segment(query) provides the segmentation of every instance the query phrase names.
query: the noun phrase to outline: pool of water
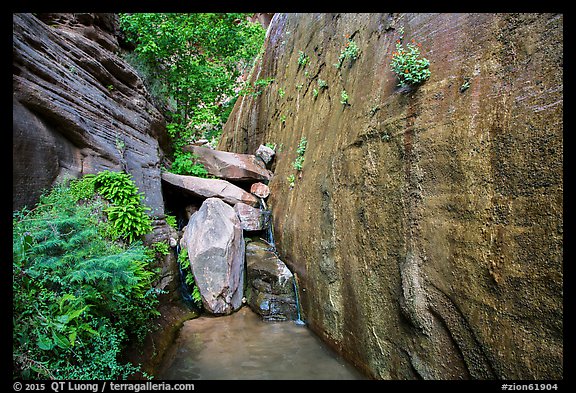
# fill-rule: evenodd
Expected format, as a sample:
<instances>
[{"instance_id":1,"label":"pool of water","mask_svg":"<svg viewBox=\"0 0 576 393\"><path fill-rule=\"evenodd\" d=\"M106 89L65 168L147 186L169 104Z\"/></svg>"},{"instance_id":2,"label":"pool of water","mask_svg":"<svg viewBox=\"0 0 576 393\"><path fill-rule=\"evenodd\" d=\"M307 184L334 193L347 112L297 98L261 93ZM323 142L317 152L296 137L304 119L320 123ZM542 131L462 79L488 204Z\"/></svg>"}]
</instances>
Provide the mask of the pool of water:
<instances>
[{"instance_id":1,"label":"pool of water","mask_svg":"<svg viewBox=\"0 0 576 393\"><path fill-rule=\"evenodd\" d=\"M203 316L185 322L171 348L167 353L156 377L161 380L273 380L277 379L292 380L309 380L313 379L332 380L345 380L366 379L357 370L320 341L306 326L291 322L265 322L247 307L243 307L238 311L226 317Z\"/></svg>"}]
</instances>

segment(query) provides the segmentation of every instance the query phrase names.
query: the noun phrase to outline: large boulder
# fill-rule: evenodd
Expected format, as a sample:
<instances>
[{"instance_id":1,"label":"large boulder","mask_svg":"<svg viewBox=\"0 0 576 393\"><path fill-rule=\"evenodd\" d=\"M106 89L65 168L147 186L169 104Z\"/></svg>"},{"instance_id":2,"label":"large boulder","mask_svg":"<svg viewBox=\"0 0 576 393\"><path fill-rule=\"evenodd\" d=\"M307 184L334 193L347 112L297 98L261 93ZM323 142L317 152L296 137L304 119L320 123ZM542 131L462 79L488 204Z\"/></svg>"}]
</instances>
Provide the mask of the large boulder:
<instances>
[{"instance_id":1,"label":"large boulder","mask_svg":"<svg viewBox=\"0 0 576 393\"><path fill-rule=\"evenodd\" d=\"M165 172L161 174L161 179L166 183L200 198L218 198L231 205L241 202L254 207L259 206L259 200L253 195L236 186L225 180L217 179L209 179L192 176L181 175Z\"/></svg>"},{"instance_id":2,"label":"large boulder","mask_svg":"<svg viewBox=\"0 0 576 393\"><path fill-rule=\"evenodd\" d=\"M251 309L261 316L265 320L298 320L298 315L295 288L294 276L282 260L271 250L269 245L260 241L252 241L247 244L246 249L247 289L247 302Z\"/></svg>"},{"instance_id":3,"label":"large boulder","mask_svg":"<svg viewBox=\"0 0 576 393\"><path fill-rule=\"evenodd\" d=\"M218 198L207 198L198 211L192 215L180 241L181 248L187 250L192 273L201 295L204 309L209 312L216 315L228 315L242 306L244 279L244 263L245 247L242 229L238 218L233 208Z\"/></svg>"},{"instance_id":4,"label":"large boulder","mask_svg":"<svg viewBox=\"0 0 576 393\"><path fill-rule=\"evenodd\" d=\"M184 151L191 152L196 156L195 161L203 165L210 175L232 181L269 181L272 177L272 172L266 169L262 161L258 160L255 155L234 153L223 151L215 150L205 147L189 145L183 148Z\"/></svg>"}]
</instances>

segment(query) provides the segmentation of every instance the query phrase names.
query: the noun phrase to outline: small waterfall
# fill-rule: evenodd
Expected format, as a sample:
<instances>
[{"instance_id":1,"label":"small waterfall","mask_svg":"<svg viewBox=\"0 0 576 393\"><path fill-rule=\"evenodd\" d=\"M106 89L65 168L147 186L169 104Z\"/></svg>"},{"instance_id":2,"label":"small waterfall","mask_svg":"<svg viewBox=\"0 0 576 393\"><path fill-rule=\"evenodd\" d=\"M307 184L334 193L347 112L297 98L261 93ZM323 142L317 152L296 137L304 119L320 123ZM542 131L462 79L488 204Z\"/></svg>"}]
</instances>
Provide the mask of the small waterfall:
<instances>
[{"instance_id":1,"label":"small waterfall","mask_svg":"<svg viewBox=\"0 0 576 393\"><path fill-rule=\"evenodd\" d=\"M297 320L294 322L299 325L304 325L305 323L301 318L300 308L299 295L297 280L297 276L296 273L293 273L293 282L295 294L296 305L297 315Z\"/></svg>"},{"instance_id":2,"label":"small waterfall","mask_svg":"<svg viewBox=\"0 0 576 393\"><path fill-rule=\"evenodd\" d=\"M276 248L273 231L273 222L271 214L271 211L269 211L263 198L259 198L260 202L260 207L265 213L265 223L266 239L262 239L271 247L267 250L271 251L279 257ZM298 286L296 273L293 273L293 284L295 295L295 299L297 315L297 318L294 322L299 325L304 325L305 323L301 318L299 296Z\"/></svg>"},{"instance_id":3,"label":"small waterfall","mask_svg":"<svg viewBox=\"0 0 576 393\"><path fill-rule=\"evenodd\" d=\"M260 202L261 208L264 211L265 217L266 239L263 239L271 246L270 251L276 253L276 249L273 232L273 223L271 215L271 211L268 210L265 202L263 198L259 198Z\"/></svg>"}]
</instances>

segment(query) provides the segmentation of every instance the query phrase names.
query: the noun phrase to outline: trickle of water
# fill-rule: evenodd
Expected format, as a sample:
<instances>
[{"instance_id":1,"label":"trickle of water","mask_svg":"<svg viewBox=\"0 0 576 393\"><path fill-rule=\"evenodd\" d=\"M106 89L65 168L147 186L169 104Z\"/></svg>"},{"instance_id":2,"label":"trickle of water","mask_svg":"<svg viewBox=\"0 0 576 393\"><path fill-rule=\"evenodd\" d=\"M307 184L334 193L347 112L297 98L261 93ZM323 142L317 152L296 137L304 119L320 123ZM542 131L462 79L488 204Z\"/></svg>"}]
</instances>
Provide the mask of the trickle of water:
<instances>
[{"instance_id":1,"label":"trickle of water","mask_svg":"<svg viewBox=\"0 0 576 393\"><path fill-rule=\"evenodd\" d=\"M299 325L304 325L305 323L301 318L300 308L299 297L298 286L297 281L297 277L296 273L293 273L293 284L295 293L295 297L297 314L297 318L294 322Z\"/></svg>"}]
</instances>

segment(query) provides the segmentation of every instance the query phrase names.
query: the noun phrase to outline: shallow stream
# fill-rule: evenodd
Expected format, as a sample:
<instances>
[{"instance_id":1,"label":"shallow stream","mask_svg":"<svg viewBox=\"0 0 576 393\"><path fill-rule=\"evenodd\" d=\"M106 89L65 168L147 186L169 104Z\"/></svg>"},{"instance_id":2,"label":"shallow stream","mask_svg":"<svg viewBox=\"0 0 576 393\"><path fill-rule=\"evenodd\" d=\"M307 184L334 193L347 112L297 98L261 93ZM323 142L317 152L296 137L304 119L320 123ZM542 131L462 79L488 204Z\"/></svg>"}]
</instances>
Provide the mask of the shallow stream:
<instances>
[{"instance_id":1,"label":"shallow stream","mask_svg":"<svg viewBox=\"0 0 576 393\"><path fill-rule=\"evenodd\" d=\"M314 379L331 380L342 380L365 379L357 370L324 344L304 325L300 325L292 321L280 322L265 322L245 305L238 311L228 316L213 317L203 316L185 322L175 342L166 355L157 375L157 379L166 380L274 380L278 379L291 380L310 380Z\"/></svg>"}]
</instances>

